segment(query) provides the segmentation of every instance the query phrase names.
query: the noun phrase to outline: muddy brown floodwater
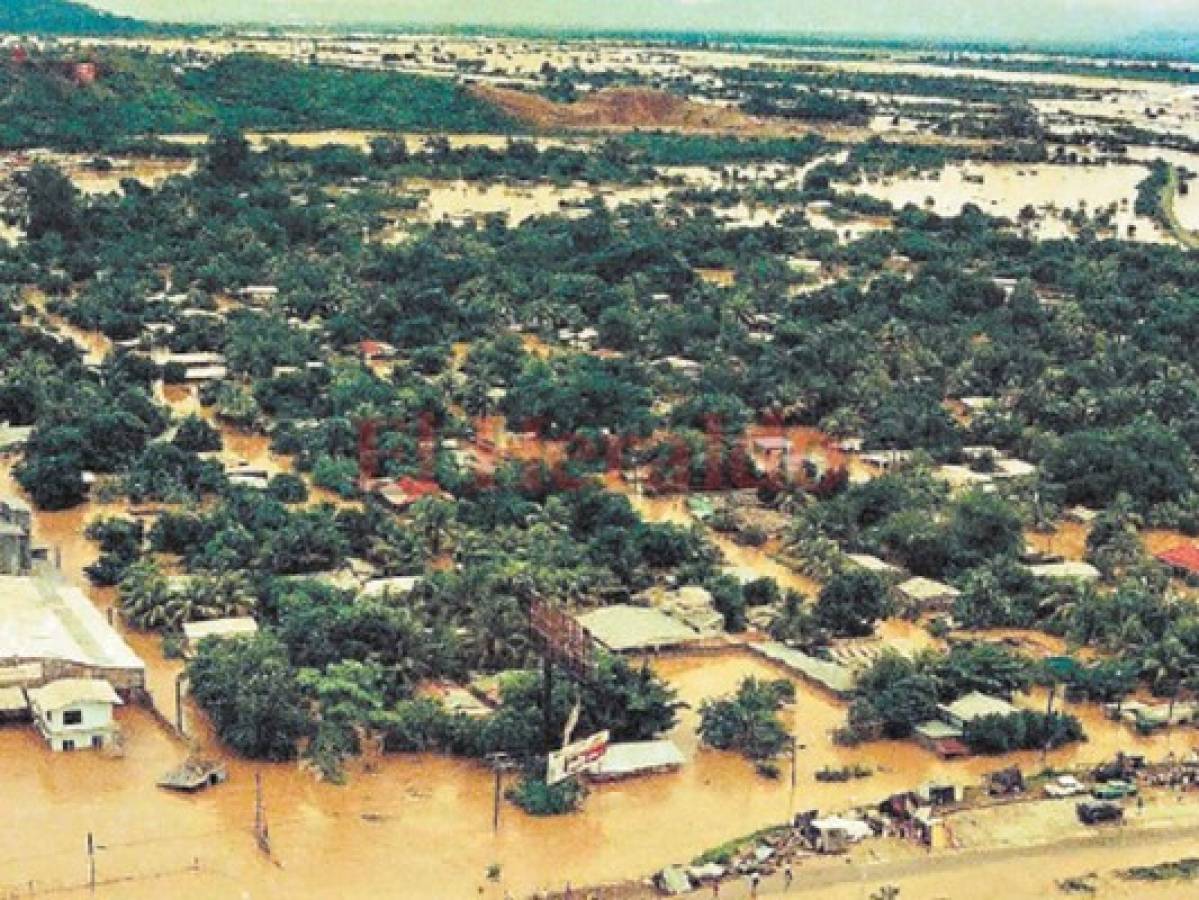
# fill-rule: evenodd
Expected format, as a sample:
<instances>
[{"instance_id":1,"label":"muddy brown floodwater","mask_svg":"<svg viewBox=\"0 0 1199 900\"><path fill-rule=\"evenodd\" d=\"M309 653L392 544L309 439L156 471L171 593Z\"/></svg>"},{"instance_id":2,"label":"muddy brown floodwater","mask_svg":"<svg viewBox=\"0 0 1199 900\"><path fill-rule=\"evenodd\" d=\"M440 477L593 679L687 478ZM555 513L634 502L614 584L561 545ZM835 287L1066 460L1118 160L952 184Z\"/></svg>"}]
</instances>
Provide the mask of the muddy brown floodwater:
<instances>
[{"instance_id":1,"label":"muddy brown floodwater","mask_svg":"<svg viewBox=\"0 0 1199 900\"><path fill-rule=\"evenodd\" d=\"M667 864L688 861L705 849L785 819L796 809L843 810L931 780L974 783L986 772L1012 762L1034 770L1043 762L1037 752L946 762L910 743L878 742L849 749L835 745L829 733L844 721L845 705L800 683L786 719L801 748L795 760L797 789L792 793L786 760L783 779L763 779L741 757L700 748L695 732L702 700L730 693L745 676L785 677L784 673L740 647L718 653L667 655L650 661L686 705L672 735L688 760L679 773L595 787L578 815L538 820L504 804L499 832L492 833L492 774L480 764L430 754L398 755L352 764L344 787L321 783L296 764L260 764L238 759L216 743L196 709L186 708L190 745L179 740L146 709L128 706L117 713L125 736L121 755L51 754L30 727L0 727L0 777L7 815L0 827L0 894L88 896L87 832L97 836L97 897L145 900L169 895L179 900L358 897L449 898L525 896L536 890L641 877ZM115 592L88 587L82 570L97 554L82 532L92 518L129 510L123 501L36 515L35 538L61 552L63 575L84 587L100 609L112 606ZM1187 736L1177 731L1144 739L1103 718L1096 707L1068 707L1082 719L1091 741L1051 753L1043 761L1060 766L1097 762L1124 748L1159 757L1188 749ZM194 797L165 793L153 781L195 750L227 760L230 782ZM174 682L182 664L163 658L158 636L132 633L126 636L147 663L148 686L163 717L174 718ZM816 586L770 558L771 548L747 549L716 536L732 571L775 578L810 595ZM222 428L227 454L283 472L290 461L272 456L266 438ZM632 498L636 507L651 520L691 522L680 498ZM261 776L273 853L268 860L252 837L255 776ZM916 648L930 640L920 628L891 621L881 631L882 641ZM844 784L817 782L815 771L857 763L874 770L874 776ZM188 388L165 388L162 398L176 413L202 411ZM9 459L0 468L0 492L15 491ZM1018 702L1039 708L1045 699L1035 694ZM485 873L494 864L502 874L490 881Z\"/></svg>"}]
</instances>

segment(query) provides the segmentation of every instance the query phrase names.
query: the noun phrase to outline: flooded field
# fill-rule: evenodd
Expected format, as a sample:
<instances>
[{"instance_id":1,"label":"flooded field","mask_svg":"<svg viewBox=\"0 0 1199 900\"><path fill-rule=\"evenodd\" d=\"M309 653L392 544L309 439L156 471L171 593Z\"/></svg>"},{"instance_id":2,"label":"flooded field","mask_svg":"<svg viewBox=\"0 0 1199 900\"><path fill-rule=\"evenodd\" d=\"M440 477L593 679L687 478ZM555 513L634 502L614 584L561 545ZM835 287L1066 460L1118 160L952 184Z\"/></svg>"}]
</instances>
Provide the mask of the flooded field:
<instances>
[{"instance_id":1,"label":"flooded field","mask_svg":"<svg viewBox=\"0 0 1199 900\"><path fill-rule=\"evenodd\" d=\"M195 161L145 158L122 158L114 161L113 169L105 170L79 164L69 166L66 172L78 189L85 194L99 194L120 192L122 181L131 178L149 187L156 187L168 178L178 175L184 176L192 174L196 167Z\"/></svg>"},{"instance_id":2,"label":"flooded field","mask_svg":"<svg viewBox=\"0 0 1199 900\"><path fill-rule=\"evenodd\" d=\"M412 150L419 150L430 137L445 138L452 149L481 148L503 151L512 140L529 141L542 150L554 147L573 146L586 147L592 142L582 137L568 138L514 134L479 134L370 131L332 129L313 131L247 132L246 137L258 150L275 141L301 148L316 148L329 145L348 146L363 151L369 150L371 142L377 138L383 137L403 139ZM165 134L161 138L167 142L195 146L207 143L208 135L202 133Z\"/></svg>"},{"instance_id":3,"label":"flooded field","mask_svg":"<svg viewBox=\"0 0 1199 900\"><path fill-rule=\"evenodd\" d=\"M454 221L496 214L506 214L509 224L516 225L533 216L557 214L599 199L609 208L615 208L625 203L636 203L663 199L671 190L663 185L649 185L641 187L616 187L584 186L560 187L550 184L516 185L459 181L437 181L414 179L403 183L404 190L414 192L423 197L418 216L427 222Z\"/></svg>"},{"instance_id":4,"label":"flooded field","mask_svg":"<svg viewBox=\"0 0 1199 900\"><path fill-rule=\"evenodd\" d=\"M1147 169L1138 165L1036 165L997 163L969 163L946 166L943 172L904 177L889 177L856 185L853 189L890 202L898 209L909 203L945 216L957 215L966 204L973 204L990 214L1017 221L1023 209L1030 206L1039 214L1031 227L1038 238L1049 239L1070 236L1074 231L1061 213L1083 209L1092 215L1110 207L1115 210L1112 220L1119 237L1129 236L1129 225L1135 226L1134 237L1139 240L1161 241L1167 238L1153 221L1133 214L1138 183L1147 176Z\"/></svg>"}]
</instances>

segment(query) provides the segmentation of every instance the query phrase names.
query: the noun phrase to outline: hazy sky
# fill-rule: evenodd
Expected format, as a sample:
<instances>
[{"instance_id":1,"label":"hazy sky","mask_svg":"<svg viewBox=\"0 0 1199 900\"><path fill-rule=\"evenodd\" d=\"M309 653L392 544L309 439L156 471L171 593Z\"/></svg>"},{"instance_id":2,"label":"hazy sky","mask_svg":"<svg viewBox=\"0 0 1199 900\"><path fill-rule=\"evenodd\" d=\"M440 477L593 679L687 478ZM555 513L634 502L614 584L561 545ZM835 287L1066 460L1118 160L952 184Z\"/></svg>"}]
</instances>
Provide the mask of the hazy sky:
<instances>
[{"instance_id":1,"label":"hazy sky","mask_svg":"<svg viewBox=\"0 0 1199 900\"><path fill-rule=\"evenodd\" d=\"M1199 26L1199 0L88 0L93 6L146 18L202 22L243 21L289 23L381 22L611 28L679 28L852 33L866 35L925 36L994 39L1112 39L1149 30L1196 30Z\"/></svg>"}]
</instances>

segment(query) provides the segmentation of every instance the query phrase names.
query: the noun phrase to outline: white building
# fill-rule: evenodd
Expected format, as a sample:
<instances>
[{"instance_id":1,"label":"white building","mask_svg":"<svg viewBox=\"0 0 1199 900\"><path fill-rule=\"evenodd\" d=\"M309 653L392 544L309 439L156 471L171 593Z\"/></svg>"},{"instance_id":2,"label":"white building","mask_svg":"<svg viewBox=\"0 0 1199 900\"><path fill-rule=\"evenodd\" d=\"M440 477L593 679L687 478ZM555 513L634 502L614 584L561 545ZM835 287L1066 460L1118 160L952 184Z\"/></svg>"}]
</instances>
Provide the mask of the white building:
<instances>
[{"instance_id":1,"label":"white building","mask_svg":"<svg viewBox=\"0 0 1199 900\"><path fill-rule=\"evenodd\" d=\"M32 717L35 725L54 751L71 751L84 748L101 749L113 743L119 731L113 718L113 708L123 703L113 687L104 680L79 678L54 681L40 688L32 688L27 691Z\"/></svg>"},{"instance_id":2,"label":"white building","mask_svg":"<svg viewBox=\"0 0 1199 900\"><path fill-rule=\"evenodd\" d=\"M256 636L258 630L257 622L251 617L232 617L204 621L183 623L183 630L187 653L194 654L201 641L210 637L220 639Z\"/></svg>"}]
</instances>

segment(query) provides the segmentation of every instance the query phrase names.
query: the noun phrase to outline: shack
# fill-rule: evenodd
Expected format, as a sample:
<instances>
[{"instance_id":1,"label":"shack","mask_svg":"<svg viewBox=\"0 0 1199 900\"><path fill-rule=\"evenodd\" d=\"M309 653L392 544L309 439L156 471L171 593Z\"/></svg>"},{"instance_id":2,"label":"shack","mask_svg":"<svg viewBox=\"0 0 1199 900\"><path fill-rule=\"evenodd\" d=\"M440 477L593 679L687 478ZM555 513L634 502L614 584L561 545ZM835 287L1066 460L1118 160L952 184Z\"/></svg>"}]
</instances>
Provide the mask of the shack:
<instances>
[{"instance_id":1,"label":"shack","mask_svg":"<svg viewBox=\"0 0 1199 900\"><path fill-rule=\"evenodd\" d=\"M940 720L934 719L919 724L912 730L917 743L944 759L963 757L969 755L969 749L962 739L963 733L961 728Z\"/></svg>"},{"instance_id":2,"label":"shack","mask_svg":"<svg viewBox=\"0 0 1199 900\"><path fill-rule=\"evenodd\" d=\"M192 792L224 782L228 779L227 767L218 761L199 758L189 758L179 767L165 774L157 781L157 785L167 789L188 792Z\"/></svg>"},{"instance_id":3,"label":"shack","mask_svg":"<svg viewBox=\"0 0 1199 900\"><path fill-rule=\"evenodd\" d=\"M897 581L902 578L904 571L900 568L887 562L880 558L869 554L855 553L846 555L846 560L852 567L873 573L890 582Z\"/></svg>"},{"instance_id":4,"label":"shack","mask_svg":"<svg viewBox=\"0 0 1199 900\"><path fill-rule=\"evenodd\" d=\"M951 609L955 601L960 595L960 591L950 585L919 576L904 581L895 588L896 596L901 604L921 612L946 612Z\"/></svg>"}]
</instances>

